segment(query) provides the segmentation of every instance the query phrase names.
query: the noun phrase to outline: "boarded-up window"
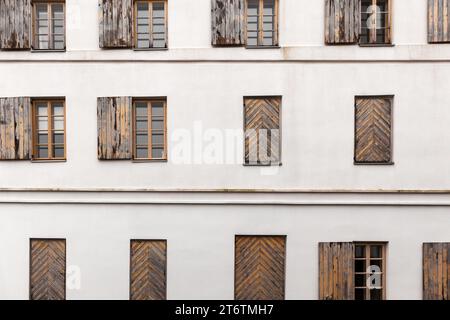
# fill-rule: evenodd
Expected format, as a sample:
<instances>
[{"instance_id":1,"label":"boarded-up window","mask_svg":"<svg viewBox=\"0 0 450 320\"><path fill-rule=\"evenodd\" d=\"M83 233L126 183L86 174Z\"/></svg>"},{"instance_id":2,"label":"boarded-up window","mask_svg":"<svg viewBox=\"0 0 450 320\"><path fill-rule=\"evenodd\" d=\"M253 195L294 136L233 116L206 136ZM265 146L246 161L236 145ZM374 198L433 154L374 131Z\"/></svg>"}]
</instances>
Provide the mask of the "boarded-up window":
<instances>
[{"instance_id":1,"label":"boarded-up window","mask_svg":"<svg viewBox=\"0 0 450 320\"><path fill-rule=\"evenodd\" d=\"M358 42L360 29L360 0L326 0L325 7L325 44L354 44Z\"/></svg>"},{"instance_id":2,"label":"boarded-up window","mask_svg":"<svg viewBox=\"0 0 450 320\"><path fill-rule=\"evenodd\" d=\"M129 48L133 46L132 35L132 29L133 21L132 17L133 9L133 0L99 0L99 15L100 19L99 24L99 42L100 48Z\"/></svg>"},{"instance_id":3,"label":"boarded-up window","mask_svg":"<svg viewBox=\"0 0 450 320\"><path fill-rule=\"evenodd\" d=\"M31 251L30 258L30 300L65 300L66 265L66 244L65 240L55 239L44 240L38 239L32 239L30 242Z\"/></svg>"},{"instance_id":4,"label":"boarded-up window","mask_svg":"<svg viewBox=\"0 0 450 320\"><path fill-rule=\"evenodd\" d=\"M450 243L423 243L423 300L450 300Z\"/></svg>"},{"instance_id":5,"label":"boarded-up window","mask_svg":"<svg viewBox=\"0 0 450 320\"><path fill-rule=\"evenodd\" d=\"M356 97L355 102L355 152L354 161L358 164L388 164L392 163L392 112L393 96L377 96L373 97L367 96L362 97Z\"/></svg>"},{"instance_id":6,"label":"boarded-up window","mask_svg":"<svg viewBox=\"0 0 450 320\"><path fill-rule=\"evenodd\" d=\"M244 35L245 27L245 0L212 0L212 45L217 46L223 46L244 45L245 43Z\"/></svg>"},{"instance_id":7,"label":"boarded-up window","mask_svg":"<svg viewBox=\"0 0 450 320\"><path fill-rule=\"evenodd\" d=\"M65 0L48 0L47 2L33 1L33 50L61 50L65 49Z\"/></svg>"},{"instance_id":8,"label":"boarded-up window","mask_svg":"<svg viewBox=\"0 0 450 320\"><path fill-rule=\"evenodd\" d=\"M0 98L0 160L25 160L31 158L32 142L31 122L32 117L31 115L30 98L14 97L16 98Z\"/></svg>"},{"instance_id":9,"label":"boarded-up window","mask_svg":"<svg viewBox=\"0 0 450 320\"><path fill-rule=\"evenodd\" d=\"M132 97L103 97L98 99L97 103L98 139L98 158L101 160L119 160L132 159Z\"/></svg>"},{"instance_id":10,"label":"boarded-up window","mask_svg":"<svg viewBox=\"0 0 450 320\"><path fill-rule=\"evenodd\" d=\"M441 43L450 42L450 0L428 0L428 43Z\"/></svg>"},{"instance_id":11,"label":"boarded-up window","mask_svg":"<svg viewBox=\"0 0 450 320\"><path fill-rule=\"evenodd\" d=\"M31 7L30 0L0 0L0 48L12 50L17 49L30 49L31 11Z\"/></svg>"},{"instance_id":12,"label":"boarded-up window","mask_svg":"<svg viewBox=\"0 0 450 320\"><path fill-rule=\"evenodd\" d=\"M153 48L167 48L167 1L153 0L144 0L142 1L135 1L135 20L134 25L135 47L140 49Z\"/></svg>"},{"instance_id":13,"label":"boarded-up window","mask_svg":"<svg viewBox=\"0 0 450 320\"><path fill-rule=\"evenodd\" d=\"M391 17L390 0L361 0L361 25L360 44L390 44L391 40Z\"/></svg>"},{"instance_id":14,"label":"boarded-up window","mask_svg":"<svg viewBox=\"0 0 450 320\"><path fill-rule=\"evenodd\" d=\"M244 120L245 142L245 164L250 165L276 165L280 163L281 151L280 117L281 111L281 97L248 97L244 99Z\"/></svg>"},{"instance_id":15,"label":"boarded-up window","mask_svg":"<svg viewBox=\"0 0 450 320\"><path fill-rule=\"evenodd\" d=\"M237 236L235 246L235 300L283 300L285 297L285 268L286 240L286 236Z\"/></svg>"},{"instance_id":16,"label":"boarded-up window","mask_svg":"<svg viewBox=\"0 0 450 320\"><path fill-rule=\"evenodd\" d=\"M131 300L166 300L166 277L167 245L166 241L158 240L132 240L131 243L130 297Z\"/></svg>"}]
</instances>

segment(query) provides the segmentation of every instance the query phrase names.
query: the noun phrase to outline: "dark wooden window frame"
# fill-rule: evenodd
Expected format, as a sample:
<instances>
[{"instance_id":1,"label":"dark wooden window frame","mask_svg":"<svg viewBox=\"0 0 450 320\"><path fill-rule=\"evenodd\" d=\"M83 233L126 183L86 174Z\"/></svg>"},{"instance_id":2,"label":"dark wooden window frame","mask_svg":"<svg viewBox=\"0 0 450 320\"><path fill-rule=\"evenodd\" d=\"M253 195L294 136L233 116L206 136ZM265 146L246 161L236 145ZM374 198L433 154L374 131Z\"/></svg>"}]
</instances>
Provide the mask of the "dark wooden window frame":
<instances>
[{"instance_id":1,"label":"dark wooden window frame","mask_svg":"<svg viewBox=\"0 0 450 320\"><path fill-rule=\"evenodd\" d=\"M67 149L67 145L66 138L67 140L66 121L66 106L64 98L40 98L36 99L32 99L32 148L33 152L32 157L32 161L40 162L41 161L66 161ZM52 134L53 128L53 119L52 103L56 102L61 103L63 107L64 127L64 157L53 157L53 138ZM47 117L48 125L47 129L48 139L48 158L39 158L37 149L38 143L38 116L36 111L37 103L47 103Z\"/></svg>"},{"instance_id":2,"label":"dark wooden window frame","mask_svg":"<svg viewBox=\"0 0 450 320\"><path fill-rule=\"evenodd\" d=\"M133 162L166 162L168 159L167 129L167 99L164 97L156 97L154 98L133 98L132 103L132 129L133 135L132 140L133 148ZM164 146L164 156L161 158L154 158L151 156L152 152L152 132L151 103L154 102L163 102L163 115L164 119L163 132L164 136L163 140ZM147 105L148 129L147 127L148 143L148 158L137 158L136 127L136 108L135 106L136 102L144 102L151 105L148 107Z\"/></svg>"},{"instance_id":3,"label":"dark wooden window frame","mask_svg":"<svg viewBox=\"0 0 450 320\"><path fill-rule=\"evenodd\" d=\"M32 45L32 51L65 51L66 49L66 25L67 21L66 16L66 0L32 0L31 2L32 8L31 13L32 11L32 19L31 23L32 33L32 37L31 41ZM53 44L52 31L51 31L53 24L49 21L51 21L51 14L52 10L51 8L53 4L62 4L63 6L64 21L63 25L64 33L64 49L57 49L53 48ZM37 42L37 36L39 35L37 32L36 19L37 15L36 10L36 4L47 4L48 12L47 22L48 24L48 39L49 49L42 49L38 48Z\"/></svg>"},{"instance_id":4,"label":"dark wooden window frame","mask_svg":"<svg viewBox=\"0 0 450 320\"><path fill-rule=\"evenodd\" d=\"M146 50L150 51L167 50L168 48L168 0L133 0L133 32L132 30L133 38L133 49L139 51L146 51ZM153 20L152 11L153 9L151 4L156 2L164 3L165 25L165 47L153 47L152 42L152 24ZM137 28L137 7L138 3L145 3L145 2L149 3L149 21L150 43L151 45L147 48L139 48L137 44L138 44Z\"/></svg>"},{"instance_id":5,"label":"dark wooden window frame","mask_svg":"<svg viewBox=\"0 0 450 320\"><path fill-rule=\"evenodd\" d=\"M273 45L263 45L263 33L264 35L263 26L264 4L264 0L256 0L259 1L258 33L257 45L248 45L248 35L247 37L248 29L247 31L248 23L248 6L249 0L245 0L245 8L244 31L244 36L247 49L262 49L279 48L279 0L274 0L274 20L273 41Z\"/></svg>"},{"instance_id":6,"label":"dark wooden window frame","mask_svg":"<svg viewBox=\"0 0 450 320\"><path fill-rule=\"evenodd\" d=\"M388 6L388 11L386 15L386 24L384 27L386 31L385 36L384 42L377 42L377 38L376 31L378 29L369 29L368 32L369 42L365 43L366 42L361 42L361 36L358 42L361 47L382 46L392 46L392 28L393 24L392 17L393 17L392 10L392 0L385 0L388 1L387 8ZM364 22L362 19L363 13L361 10L360 15L360 35L361 35ZM373 5L377 5L377 0L371 0ZM361 9L362 11L362 5L360 5Z\"/></svg>"}]
</instances>

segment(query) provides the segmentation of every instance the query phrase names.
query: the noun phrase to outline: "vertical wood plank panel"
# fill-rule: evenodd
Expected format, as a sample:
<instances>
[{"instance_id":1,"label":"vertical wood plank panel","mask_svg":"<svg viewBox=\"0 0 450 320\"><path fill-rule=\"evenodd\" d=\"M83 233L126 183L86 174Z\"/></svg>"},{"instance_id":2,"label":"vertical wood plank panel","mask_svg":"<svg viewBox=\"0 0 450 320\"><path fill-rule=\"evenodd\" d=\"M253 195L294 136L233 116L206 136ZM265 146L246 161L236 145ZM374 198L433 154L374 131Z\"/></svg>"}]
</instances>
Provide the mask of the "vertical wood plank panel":
<instances>
[{"instance_id":1,"label":"vertical wood plank panel","mask_svg":"<svg viewBox=\"0 0 450 320\"><path fill-rule=\"evenodd\" d=\"M228 46L245 45L245 37L244 33L245 29L245 0L212 0L211 5L212 33L212 46Z\"/></svg>"},{"instance_id":2,"label":"vertical wood plank panel","mask_svg":"<svg viewBox=\"0 0 450 320\"><path fill-rule=\"evenodd\" d=\"M130 48L133 44L132 36L133 20L133 0L99 0L99 44L100 48Z\"/></svg>"},{"instance_id":3,"label":"vertical wood plank panel","mask_svg":"<svg viewBox=\"0 0 450 320\"><path fill-rule=\"evenodd\" d=\"M450 266L449 261L449 255L450 243L423 243L423 300L449 300L448 290L449 280L449 270Z\"/></svg>"},{"instance_id":4,"label":"vertical wood plank panel","mask_svg":"<svg viewBox=\"0 0 450 320\"><path fill-rule=\"evenodd\" d=\"M360 29L360 0L326 0L325 5L325 44L353 44L358 42Z\"/></svg>"},{"instance_id":5,"label":"vertical wood plank panel","mask_svg":"<svg viewBox=\"0 0 450 320\"><path fill-rule=\"evenodd\" d=\"M31 0L0 0L0 48L3 49L13 50L30 49L31 47L30 35L31 25Z\"/></svg>"},{"instance_id":6,"label":"vertical wood plank panel","mask_svg":"<svg viewBox=\"0 0 450 320\"><path fill-rule=\"evenodd\" d=\"M450 10L449 8L450 4L450 0L428 0L428 43L446 43L450 42Z\"/></svg>"}]
</instances>

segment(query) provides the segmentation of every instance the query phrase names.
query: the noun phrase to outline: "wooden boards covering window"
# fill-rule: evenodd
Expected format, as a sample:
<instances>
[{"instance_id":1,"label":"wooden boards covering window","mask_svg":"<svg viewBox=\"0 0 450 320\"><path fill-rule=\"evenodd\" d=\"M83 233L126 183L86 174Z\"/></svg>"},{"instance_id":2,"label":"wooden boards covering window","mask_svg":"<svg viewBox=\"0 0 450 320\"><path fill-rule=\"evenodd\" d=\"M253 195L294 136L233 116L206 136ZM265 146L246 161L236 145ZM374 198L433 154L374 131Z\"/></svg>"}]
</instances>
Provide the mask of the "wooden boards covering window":
<instances>
[{"instance_id":1,"label":"wooden boards covering window","mask_svg":"<svg viewBox=\"0 0 450 320\"><path fill-rule=\"evenodd\" d=\"M66 267L66 244L65 240L59 239L31 239L30 244L30 300L65 300Z\"/></svg>"},{"instance_id":2,"label":"wooden boards covering window","mask_svg":"<svg viewBox=\"0 0 450 320\"><path fill-rule=\"evenodd\" d=\"M354 44L358 42L360 29L360 0L326 0L325 5L325 44Z\"/></svg>"},{"instance_id":3,"label":"wooden boards covering window","mask_svg":"<svg viewBox=\"0 0 450 320\"><path fill-rule=\"evenodd\" d=\"M0 98L0 160L27 160L31 158L32 142L32 119L30 98L22 97L13 97L11 98Z\"/></svg>"},{"instance_id":4,"label":"wooden boards covering window","mask_svg":"<svg viewBox=\"0 0 450 320\"><path fill-rule=\"evenodd\" d=\"M450 0L428 0L428 43L443 43L450 42Z\"/></svg>"},{"instance_id":5,"label":"wooden boards covering window","mask_svg":"<svg viewBox=\"0 0 450 320\"><path fill-rule=\"evenodd\" d=\"M212 46L228 46L245 45L245 0L212 0L211 6L212 14Z\"/></svg>"},{"instance_id":6,"label":"wooden boards covering window","mask_svg":"<svg viewBox=\"0 0 450 320\"><path fill-rule=\"evenodd\" d=\"M100 48L131 48L133 45L132 33L133 23L133 0L99 0L99 44Z\"/></svg>"},{"instance_id":7,"label":"wooden boards covering window","mask_svg":"<svg viewBox=\"0 0 450 320\"><path fill-rule=\"evenodd\" d=\"M31 43L30 39L31 21L31 0L0 0L0 49L16 50L19 49L30 49Z\"/></svg>"},{"instance_id":8,"label":"wooden boards covering window","mask_svg":"<svg viewBox=\"0 0 450 320\"><path fill-rule=\"evenodd\" d=\"M98 139L98 158L101 160L126 160L132 159L132 97L100 97L97 102Z\"/></svg>"},{"instance_id":9,"label":"wooden boards covering window","mask_svg":"<svg viewBox=\"0 0 450 320\"><path fill-rule=\"evenodd\" d=\"M166 300L166 274L167 252L167 242L164 240L132 240L131 243L130 266L130 300Z\"/></svg>"},{"instance_id":10,"label":"wooden boards covering window","mask_svg":"<svg viewBox=\"0 0 450 320\"><path fill-rule=\"evenodd\" d=\"M319 299L324 300L354 300L354 243L339 243L319 243Z\"/></svg>"},{"instance_id":11,"label":"wooden boards covering window","mask_svg":"<svg viewBox=\"0 0 450 320\"><path fill-rule=\"evenodd\" d=\"M286 245L286 237L282 236L236 236L235 243L235 300L283 300L285 297L285 267Z\"/></svg>"},{"instance_id":12,"label":"wooden boards covering window","mask_svg":"<svg viewBox=\"0 0 450 320\"><path fill-rule=\"evenodd\" d=\"M450 300L450 282L449 284L450 276L450 243L423 243L423 300Z\"/></svg>"},{"instance_id":13,"label":"wooden boards covering window","mask_svg":"<svg viewBox=\"0 0 450 320\"><path fill-rule=\"evenodd\" d=\"M355 98L355 152L354 161L358 164L390 164L392 160L392 112L393 96L361 96Z\"/></svg>"}]
</instances>

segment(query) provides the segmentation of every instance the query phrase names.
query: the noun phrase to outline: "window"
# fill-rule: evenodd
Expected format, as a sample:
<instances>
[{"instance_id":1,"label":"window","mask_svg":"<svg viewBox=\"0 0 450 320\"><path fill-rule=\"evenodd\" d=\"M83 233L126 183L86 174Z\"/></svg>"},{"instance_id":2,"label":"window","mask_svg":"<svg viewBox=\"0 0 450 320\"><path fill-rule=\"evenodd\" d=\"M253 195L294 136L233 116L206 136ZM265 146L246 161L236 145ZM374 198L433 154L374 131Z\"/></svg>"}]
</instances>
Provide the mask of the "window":
<instances>
[{"instance_id":1,"label":"window","mask_svg":"<svg viewBox=\"0 0 450 320\"><path fill-rule=\"evenodd\" d=\"M361 21L360 44L388 44L391 42L390 37L391 32L390 1L388 0L361 0Z\"/></svg>"},{"instance_id":2,"label":"window","mask_svg":"<svg viewBox=\"0 0 450 320\"><path fill-rule=\"evenodd\" d=\"M133 101L134 109L134 159L141 160L163 160L167 159L166 144L166 101L157 99L153 100L139 100L141 99Z\"/></svg>"},{"instance_id":3,"label":"window","mask_svg":"<svg viewBox=\"0 0 450 320\"><path fill-rule=\"evenodd\" d=\"M385 251L386 245L379 243L370 243L366 244L362 243L355 243L354 262L355 288L355 300L385 300L385 258L386 254Z\"/></svg>"},{"instance_id":4,"label":"window","mask_svg":"<svg viewBox=\"0 0 450 320\"><path fill-rule=\"evenodd\" d=\"M135 47L140 49L153 48L167 48L167 1L135 1Z\"/></svg>"},{"instance_id":5,"label":"window","mask_svg":"<svg viewBox=\"0 0 450 320\"><path fill-rule=\"evenodd\" d=\"M247 0L247 46L278 46L278 0Z\"/></svg>"},{"instance_id":6,"label":"window","mask_svg":"<svg viewBox=\"0 0 450 320\"><path fill-rule=\"evenodd\" d=\"M33 49L38 50L65 50L65 5L64 1L56 1L33 1Z\"/></svg>"},{"instance_id":7,"label":"window","mask_svg":"<svg viewBox=\"0 0 450 320\"><path fill-rule=\"evenodd\" d=\"M33 107L34 118L33 127L33 147L34 145L33 159L38 160L64 160L66 152L65 151L65 104L64 100L33 100Z\"/></svg>"}]
</instances>

